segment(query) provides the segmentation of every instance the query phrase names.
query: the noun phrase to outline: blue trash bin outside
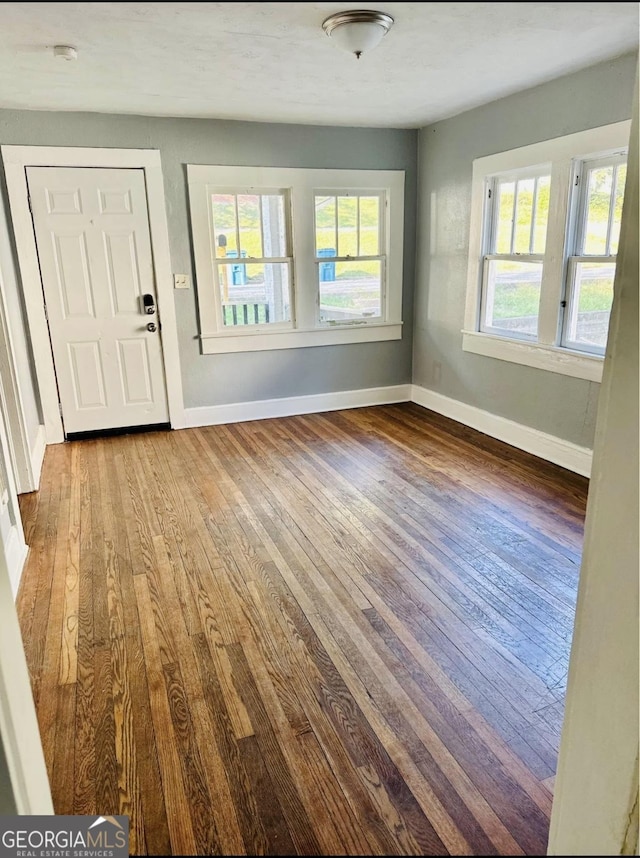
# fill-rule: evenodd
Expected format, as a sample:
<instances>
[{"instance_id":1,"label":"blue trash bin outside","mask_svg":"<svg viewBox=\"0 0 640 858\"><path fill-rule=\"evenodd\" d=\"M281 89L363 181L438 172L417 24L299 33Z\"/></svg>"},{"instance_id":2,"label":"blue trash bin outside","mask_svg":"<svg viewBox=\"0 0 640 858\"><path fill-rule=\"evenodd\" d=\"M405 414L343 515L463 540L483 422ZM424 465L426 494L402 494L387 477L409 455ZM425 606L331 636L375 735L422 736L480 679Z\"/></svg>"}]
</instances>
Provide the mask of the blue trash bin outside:
<instances>
[{"instance_id":1,"label":"blue trash bin outside","mask_svg":"<svg viewBox=\"0 0 640 858\"><path fill-rule=\"evenodd\" d=\"M242 264L231 265L232 285L246 285L246 266ZM226 251L226 258L237 258L238 254L235 250ZM246 251L242 251L242 257L246 257L247 253Z\"/></svg>"},{"instance_id":2,"label":"blue trash bin outside","mask_svg":"<svg viewBox=\"0 0 640 858\"><path fill-rule=\"evenodd\" d=\"M335 262L325 262L319 264L319 278L321 282L326 281L335 281ZM334 257L336 254L335 248L325 248L318 251L318 257Z\"/></svg>"}]
</instances>

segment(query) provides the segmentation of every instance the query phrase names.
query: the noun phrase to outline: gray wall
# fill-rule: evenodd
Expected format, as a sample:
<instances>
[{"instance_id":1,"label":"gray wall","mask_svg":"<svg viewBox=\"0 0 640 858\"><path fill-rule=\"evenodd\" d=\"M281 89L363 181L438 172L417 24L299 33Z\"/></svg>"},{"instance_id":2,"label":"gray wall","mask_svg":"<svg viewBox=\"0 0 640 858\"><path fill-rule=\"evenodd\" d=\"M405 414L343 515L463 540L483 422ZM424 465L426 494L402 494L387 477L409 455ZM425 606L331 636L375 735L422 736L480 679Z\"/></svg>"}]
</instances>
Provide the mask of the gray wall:
<instances>
[{"instance_id":1,"label":"gray wall","mask_svg":"<svg viewBox=\"0 0 640 858\"><path fill-rule=\"evenodd\" d=\"M472 165L475 158L630 118L637 56L626 55L421 129L419 142L418 241L414 339L413 382L419 385L509 419L584 446L592 447L599 384L461 351L467 276Z\"/></svg>"},{"instance_id":2,"label":"gray wall","mask_svg":"<svg viewBox=\"0 0 640 858\"><path fill-rule=\"evenodd\" d=\"M224 164L324 168L398 169L406 171L403 316L405 332L401 341L224 355L200 355L194 289L175 292L186 408L407 383L411 381L413 292L415 261L415 231L417 130L342 128L266 124L216 120L191 120L96 114L0 110L0 144L160 149L163 167L173 272L194 274L188 218L186 164Z\"/></svg>"}]
</instances>

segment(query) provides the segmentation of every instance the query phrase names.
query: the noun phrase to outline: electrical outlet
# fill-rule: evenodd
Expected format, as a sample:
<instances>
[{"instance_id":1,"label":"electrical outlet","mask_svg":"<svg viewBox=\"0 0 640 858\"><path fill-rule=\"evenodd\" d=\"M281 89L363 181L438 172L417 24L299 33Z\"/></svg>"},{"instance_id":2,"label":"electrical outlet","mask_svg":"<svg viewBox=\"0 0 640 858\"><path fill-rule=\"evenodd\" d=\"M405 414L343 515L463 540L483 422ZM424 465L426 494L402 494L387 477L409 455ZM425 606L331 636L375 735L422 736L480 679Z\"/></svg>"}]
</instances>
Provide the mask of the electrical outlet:
<instances>
[{"instance_id":1,"label":"electrical outlet","mask_svg":"<svg viewBox=\"0 0 640 858\"><path fill-rule=\"evenodd\" d=\"M190 286L190 280L189 275L185 274L174 274L174 289L188 289Z\"/></svg>"}]
</instances>

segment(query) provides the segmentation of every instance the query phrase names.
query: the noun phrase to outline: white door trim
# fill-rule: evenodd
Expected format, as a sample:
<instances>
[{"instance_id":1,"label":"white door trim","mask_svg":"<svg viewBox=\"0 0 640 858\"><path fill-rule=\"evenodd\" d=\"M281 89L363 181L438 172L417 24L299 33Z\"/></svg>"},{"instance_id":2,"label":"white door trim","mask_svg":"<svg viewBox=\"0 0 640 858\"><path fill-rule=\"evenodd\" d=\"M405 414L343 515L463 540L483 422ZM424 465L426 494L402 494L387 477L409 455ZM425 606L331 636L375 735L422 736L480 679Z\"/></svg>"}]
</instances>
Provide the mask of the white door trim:
<instances>
[{"instance_id":1,"label":"white door trim","mask_svg":"<svg viewBox=\"0 0 640 858\"><path fill-rule=\"evenodd\" d=\"M178 340L161 162L159 150L115 149L6 145L1 147L26 308L45 426L47 444L64 442L64 432L60 414L54 364L45 312L38 257L29 203L26 170L30 166L117 168L143 168L145 177L159 316L161 320L163 356L170 422L174 429L184 428L184 409Z\"/></svg>"},{"instance_id":2,"label":"white door trim","mask_svg":"<svg viewBox=\"0 0 640 858\"><path fill-rule=\"evenodd\" d=\"M37 461L30 446L24 409L18 377L12 335L8 322L8 313L5 301L2 272L0 270L0 381L4 395L4 401L7 424L7 437L10 461L15 478L18 493L25 493L37 490L39 483L41 462Z\"/></svg>"}]
</instances>

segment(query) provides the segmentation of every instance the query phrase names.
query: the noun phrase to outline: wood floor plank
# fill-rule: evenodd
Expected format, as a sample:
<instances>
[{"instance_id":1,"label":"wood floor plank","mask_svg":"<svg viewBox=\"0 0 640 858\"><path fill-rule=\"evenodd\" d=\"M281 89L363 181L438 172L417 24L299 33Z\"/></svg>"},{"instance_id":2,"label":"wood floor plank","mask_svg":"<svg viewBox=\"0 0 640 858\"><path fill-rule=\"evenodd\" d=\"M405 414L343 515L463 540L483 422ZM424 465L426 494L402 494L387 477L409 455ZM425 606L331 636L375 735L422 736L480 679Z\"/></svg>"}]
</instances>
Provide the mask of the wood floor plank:
<instances>
[{"instance_id":1,"label":"wood floor plank","mask_svg":"<svg viewBox=\"0 0 640 858\"><path fill-rule=\"evenodd\" d=\"M163 666L157 640L153 609L146 576L136 576L134 582L149 682L149 691L155 738L165 803L167 810L166 816L172 850L175 855L197 855L196 839L193 828L190 810L181 773L180 757L164 681Z\"/></svg>"},{"instance_id":2,"label":"wood floor plank","mask_svg":"<svg viewBox=\"0 0 640 858\"><path fill-rule=\"evenodd\" d=\"M317 838L288 767L285 754L279 743L273 726L244 652L240 644L234 644L228 647L230 659L238 687L254 724L256 741L264 758L269 759L269 771L275 796L280 806L297 853L304 855L316 855L321 853Z\"/></svg>"},{"instance_id":3,"label":"wood floor plank","mask_svg":"<svg viewBox=\"0 0 640 858\"><path fill-rule=\"evenodd\" d=\"M129 815L132 854L518 855L545 854L573 621L588 482L413 404L403 404L170 432L149 433L55 445L46 451L40 491L20 499L30 551L16 602L57 813Z\"/></svg>"},{"instance_id":4,"label":"wood floor plank","mask_svg":"<svg viewBox=\"0 0 640 858\"><path fill-rule=\"evenodd\" d=\"M90 453L91 445L77 445L78 453L76 478L80 491L80 524L77 649L76 680L76 716L73 728L75 755L74 780L74 814L89 814L97 812L96 799L96 754L94 722L95 688L93 607L93 547L91 489L89 474L93 464Z\"/></svg>"},{"instance_id":5,"label":"wood floor plank","mask_svg":"<svg viewBox=\"0 0 640 858\"><path fill-rule=\"evenodd\" d=\"M136 648L127 646L128 630L134 622L133 590L122 587L128 582L128 566L130 559L124 529L124 522L114 513L113 500L120 495L113 456L114 445L100 447L98 453L98 467L101 489L101 517L105 527L103 562L106 581L109 618L109 636L114 724L114 743L118 774L118 814L125 815L131 819L130 832L130 847L133 852L146 850L143 812L138 777L138 748L134 723L133 700L135 666L130 663L130 655Z\"/></svg>"},{"instance_id":6,"label":"wood floor plank","mask_svg":"<svg viewBox=\"0 0 640 858\"><path fill-rule=\"evenodd\" d=\"M60 659L60 684L72 684L76 682L77 674L77 662L79 594L80 540L80 527L82 482L79 476L80 471L79 466L80 451L77 446L71 450L70 469L75 478L72 482L70 490L69 518L67 548L62 643L62 649Z\"/></svg>"}]
</instances>

